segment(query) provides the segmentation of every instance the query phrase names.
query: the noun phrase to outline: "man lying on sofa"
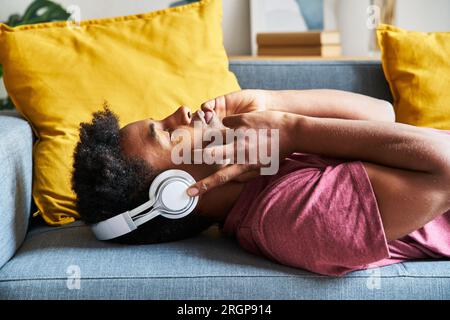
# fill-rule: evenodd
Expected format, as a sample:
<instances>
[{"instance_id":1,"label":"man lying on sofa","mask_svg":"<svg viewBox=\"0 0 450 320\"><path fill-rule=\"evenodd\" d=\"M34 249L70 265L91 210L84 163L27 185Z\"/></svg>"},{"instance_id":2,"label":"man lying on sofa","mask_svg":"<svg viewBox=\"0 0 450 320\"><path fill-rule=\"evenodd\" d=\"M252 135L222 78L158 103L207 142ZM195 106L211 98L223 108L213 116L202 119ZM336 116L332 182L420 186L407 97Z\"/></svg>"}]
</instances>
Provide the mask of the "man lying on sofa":
<instances>
[{"instance_id":1,"label":"man lying on sofa","mask_svg":"<svg viewBox=\"0 0 450 320\"><path fill-rule=\"evenodd\" d=\"M191 174L197 182L187 191L190 196L201 196L195 211L182 219L169 219L159 216L141 226L137 229L113 240L124 243L152 243L177 240L196 235L214 223L219 223L227 234L234 235L244 249L283 264L327 275L342 275L351 271L389 264L409 259L450 257L450 132L395 123L392 106L387 102L352 93L332 90L284 91L244 90L225 95L204 103L200 111L192 114L186 106L161 121L147 119L130 124L120 129L117 117L108 109L95 113L92 123L81 123L80 139L74 154L73 188L77 195L77 208L82 219L89 224L94 224L136 207L148 200L148 189L155 176L168 169L181 169ZM178 128L185 128L194 134L194 130L227 132L226 128L278 129L279 137L280 165L275 175L258 175L260 164L174 164L170 157L176 142L170 135Z\"/></svg>"}]
</instances>

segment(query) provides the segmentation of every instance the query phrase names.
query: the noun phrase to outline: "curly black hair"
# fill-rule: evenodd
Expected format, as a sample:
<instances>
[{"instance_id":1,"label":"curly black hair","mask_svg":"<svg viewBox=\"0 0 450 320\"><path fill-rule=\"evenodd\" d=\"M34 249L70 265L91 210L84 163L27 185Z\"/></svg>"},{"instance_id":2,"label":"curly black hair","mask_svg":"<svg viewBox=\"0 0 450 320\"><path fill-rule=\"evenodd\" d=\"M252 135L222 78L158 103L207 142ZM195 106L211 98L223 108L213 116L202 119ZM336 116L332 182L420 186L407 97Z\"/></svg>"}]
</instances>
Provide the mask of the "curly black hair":
<instances>
[{"instance_id":1,"label":"curly black hair","mask_svg":"<svg viewBox=\"0 0 450 320\"><path fill-rule=\"evenodd\" d=\"M75 149L72 176L72 187L77 197L76 202L77 210L82 220L88 224L96 223L136 207L148 200L148 190L151 183L158 173L149 165L141 159L127 157L123 154L120 144L120 130L118 117L105 105L103 110L93 114L92 123L80 123L79 141ZM193 236L207 229L213 222L207 218L194 213L180 219L169 219L159 216L142 225L137 230L112 240L116 242L142 244L166 242L179 240Z\"/></svg>"}]
</instances>

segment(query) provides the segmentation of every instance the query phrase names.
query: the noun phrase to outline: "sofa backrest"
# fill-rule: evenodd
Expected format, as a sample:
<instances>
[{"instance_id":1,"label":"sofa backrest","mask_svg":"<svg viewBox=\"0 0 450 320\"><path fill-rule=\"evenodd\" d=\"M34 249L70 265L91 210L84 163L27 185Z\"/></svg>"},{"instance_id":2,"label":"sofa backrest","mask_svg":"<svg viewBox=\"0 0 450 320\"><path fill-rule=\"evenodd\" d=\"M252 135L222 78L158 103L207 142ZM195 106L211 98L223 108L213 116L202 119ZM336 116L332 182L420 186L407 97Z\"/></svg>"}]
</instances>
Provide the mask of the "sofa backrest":
<instances>
[{"instance_id":1,"label":"sofa backrest","mask_svg":"<svg viewBox=\"0 0 450 320\"><path fill-rule=\"evenodd\" d=\"M284 90L313 89L323 88L344 90L363 94L392 102L392 98L389 87L384 75L380 61L332 61L310 60L230 60L230 69L234 72L238 79L242 89L261 89Z\"/></svg>"}]
</instances>

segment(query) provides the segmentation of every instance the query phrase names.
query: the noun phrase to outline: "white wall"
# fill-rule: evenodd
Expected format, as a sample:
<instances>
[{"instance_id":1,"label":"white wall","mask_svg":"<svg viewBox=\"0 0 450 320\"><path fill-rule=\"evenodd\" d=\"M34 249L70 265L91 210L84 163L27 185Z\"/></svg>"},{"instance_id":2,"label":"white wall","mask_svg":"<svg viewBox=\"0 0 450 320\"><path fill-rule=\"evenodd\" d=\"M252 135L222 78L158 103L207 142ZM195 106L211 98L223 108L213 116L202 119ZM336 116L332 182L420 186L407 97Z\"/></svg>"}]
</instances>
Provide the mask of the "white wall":
<instances>
[{"instance_id":1,"label":"white wall","mask_svg":"<svg viewBox=\"0 0 450 320\"><path fill-rule=\"evenodd\" d=\"M450 0L398 0L397 11L397 22L398 26L414 30L431 32L432 31L450 31Z\"/></svg>"},{"instance_id":2,"label":"white wall","mask_svg":"<svg viewBox=\"0 0 450 320\"><path fill-rule=\"evenodd\" d=\"M395 24L400 27L405 29L431 32L432 31L450 31L450 0L397 0L397 18ZM339 0L338 8L339 26L342 36L343 51L345 55L360 56L365 56L369 54L369 49L368 45L369 41L370 31L366 26L367 17L368 17L366 10L370 3L370 0Z\"/></svg>"},{"instance_id":3,"label":"white wall","mask_svg":"<svg viewBox=\"0 0 450 320\"><path fill-rule=\"evenodd\" d=\"M366 26L367 16L366 10L370 3L370 0L339 0L338 7L338 27L341 33L341 39L344 55L361 56L368 55L369 31Z\"/></svg>"}]
</instances>

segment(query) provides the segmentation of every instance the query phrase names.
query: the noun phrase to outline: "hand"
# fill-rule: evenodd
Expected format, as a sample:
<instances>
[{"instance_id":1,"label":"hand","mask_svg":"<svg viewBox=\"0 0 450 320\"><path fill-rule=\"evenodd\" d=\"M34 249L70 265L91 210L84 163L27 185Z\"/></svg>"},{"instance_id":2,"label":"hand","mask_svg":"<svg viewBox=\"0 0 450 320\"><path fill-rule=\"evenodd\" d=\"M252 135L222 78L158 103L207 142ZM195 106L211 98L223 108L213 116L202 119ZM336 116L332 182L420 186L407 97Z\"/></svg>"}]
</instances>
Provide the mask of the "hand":
<instances>
[{"instance_id":1,"label":"hand","mask_svg":"<svg viewBox=\"0 0 450 320\"><path fill-rule=\"evenodd\" d=\"M201 106L201 110L205 112L210 111L214 111L220 120L221 121L227 116L236 114L268 110L268 99L270 96L269 91L258 89L244 89L246 90L236 91L205 102ZM231 180L239 182L246 182L259 176L259 170L254 170L252 171L246 172L240 176L236 176Z\"/></svg>"},{"instance_id":2,"label":"hand","mask_svg":"<svg viewBox=\"0 0 450 320\"><path fill-rule=\"evenodd\" d=\"M267 90L251 89L245 89L247 90L237 91L221 96L203 103L200 108L205 112L208 111L214 111L219 118L221 120L227 116L235 114L245 113L257 111L264 111L268 109L268 105L267 102L269 94Z\"/></svg>"},{"instance_id":3,"label":"hand","mask_svg":"<svg viewBox=\"0 0 450 320\"><path fill-rule=\"evenodd\" d=\"M228 159L238 159L238 152L245 154L245 163L238 164L234 163L222 168L210 176L203 179L191 186L188 190L188 194L191 196L201 195L214 188L233 180L238 180L242 177L244 182L259 175L257 171L263 167L267 167L267 163L262 163L258 157L256 163L249 163L249 154L254 151L257 155L261 147L272 152L268 155L272 161L276 160L278 165L278 162L296 151L295 142L298 138L293 138L296 134L298 120L301 116L281 112L267 111L261 112L254 112L229 116L224 118L223 122L227 129L222 129L218 130L224 139L225 143L221 145L205 147L202 151L204 153L229 155ZM244 137L235 137L230 144L226 144L227 133L230 129L277 129L276 131L272 130L267 130L265 138L270 145L265 144L261 145L262 141L251 141ZM232 150L231 155L229 150Z\"/></svg>"}]
</instances>

